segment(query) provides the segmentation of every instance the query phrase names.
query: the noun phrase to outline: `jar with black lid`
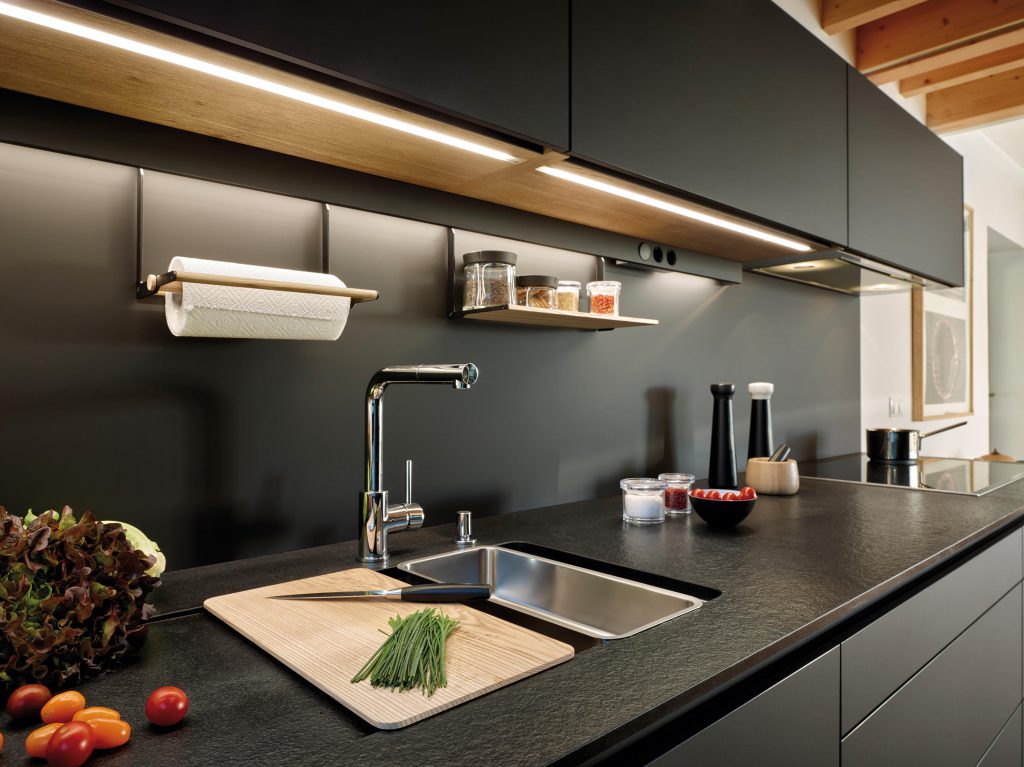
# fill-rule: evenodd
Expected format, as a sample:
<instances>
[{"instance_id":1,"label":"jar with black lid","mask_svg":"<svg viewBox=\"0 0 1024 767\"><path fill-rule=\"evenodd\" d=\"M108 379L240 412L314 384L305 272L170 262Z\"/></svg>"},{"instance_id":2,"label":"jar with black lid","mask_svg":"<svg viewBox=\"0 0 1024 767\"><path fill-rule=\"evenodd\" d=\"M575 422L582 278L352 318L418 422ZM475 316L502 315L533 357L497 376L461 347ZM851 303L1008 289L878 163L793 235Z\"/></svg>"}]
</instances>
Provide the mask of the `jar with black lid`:
<instances>
[{"instance_id":1,"label":"jar with black lid","mask_svg":"<svg viewBox=\"0 0 1024 767\"><path fill-rule=\"evenodd\" d=\"M546 309L553 309L557 307L556 293L559 281L557 277L544 275L523 275L516 278L517 294L517 304L525 306Z\"/></svg>"},{"instance_id":2,"label":"jar with black lid","mask_svg":"<svg viewBox=\"0 0 1024 767\"><path fill-rule=\"evenodd\" d=\"M464 268L464 293L463 310L515 304L515 270L517 255L513 252L488 250L471 252L463 254Z\"/></svg>"}]
</instances>

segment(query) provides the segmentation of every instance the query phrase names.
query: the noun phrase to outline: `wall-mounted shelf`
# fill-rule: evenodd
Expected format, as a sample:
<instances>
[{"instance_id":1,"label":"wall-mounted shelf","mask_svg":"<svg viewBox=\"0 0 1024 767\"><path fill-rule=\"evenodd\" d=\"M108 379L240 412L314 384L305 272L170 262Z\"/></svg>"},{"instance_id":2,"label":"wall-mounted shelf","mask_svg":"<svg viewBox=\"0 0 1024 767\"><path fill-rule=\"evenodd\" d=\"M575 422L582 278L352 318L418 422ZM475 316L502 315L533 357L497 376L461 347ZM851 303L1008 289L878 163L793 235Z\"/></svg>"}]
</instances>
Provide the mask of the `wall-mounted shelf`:
<instances>
[{"instance_id":1,"label":"wall-mounted shelf","mask_svg":"<svg viewBox=\"0 0 1024 767\"><path fill-rule=\"evenodd\" d=\"M455 230L451 227L447 227L447 275L449 318L474 320L493 323L582 330L610 330L618 328L656 326L660 322L655 319L559 310L508 304L477 309L464 310L462 302L464 284L462 268L456 263ZM597 265L596 278L604 280L606 259L595 257Z\"/></svg>"},{"instance_id":2,"label":"wall-mounted shelf","mask_svg":"<svg viewBox=\"0 0 1024 767\"><path fill-rule=\"evenodd\" d=\"M513 305L509 305L465 311L459 315L464 319L510 324L567 328L585 330L608 330L617 328L650 326L659 324L659 320L653 319L574 312Z\"/></svg>"}]
</instances>

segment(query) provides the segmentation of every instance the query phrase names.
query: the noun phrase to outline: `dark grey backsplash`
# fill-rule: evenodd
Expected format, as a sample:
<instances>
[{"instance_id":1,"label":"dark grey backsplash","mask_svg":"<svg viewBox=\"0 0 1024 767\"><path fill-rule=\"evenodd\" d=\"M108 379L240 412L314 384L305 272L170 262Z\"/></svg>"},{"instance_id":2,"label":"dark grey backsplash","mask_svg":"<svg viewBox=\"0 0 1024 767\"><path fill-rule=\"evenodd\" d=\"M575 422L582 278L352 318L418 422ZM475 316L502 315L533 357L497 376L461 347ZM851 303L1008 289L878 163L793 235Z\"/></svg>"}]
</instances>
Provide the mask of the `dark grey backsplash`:
<instances>
[{"instance_id":1,"label":"dark grey backsplash","mask_svg":"<svg viewBox=\"0 0 1024 767\"><path fill-rule=\"evenodd\" d=\"M15 512L66 505L138 524L162 545L173 569L354 537L363 458L363 396L369 375L384 364L473 361L481 368L480 383L468 392L439 387L394 387L385 395L385 485L400 496L404 458L415 460L414 496L426 509L428 524L451 522L455 511L508 512L616 492L619 478L679 469L706 476L712 400L707 385L724 379L737 382L737 453L745 458L749 404L744 385L751 380L773 380L776 441L788 440L802 459L856 451L859 444L859 303L843 296L753 275L736 288L680 274L611 269L623 283L625 313L659 318L661 326L599 333L485 325L445 318L445 230L440 226L342 208L332 216L332 269L350 285L380 289L381 301L354 307L346 330L337 344L172 338L160 304L134 301L134 170L127 166L2 144L0 160L0 503ZM177 254L263 263L282 250L281 266L316 258L316 239L302 233L308 212L287 199L274 214L254 192L166 176L147 200L147 254L159 262ZM549 268L583 281L591 277L594 258L468 234L456 239L462 251L489 245L519 249L530 271ZM299 231L293 252L279 233L290 226ZM203 215L187 213L195 199L203 199Z\"/></svg>"}]
</instances>

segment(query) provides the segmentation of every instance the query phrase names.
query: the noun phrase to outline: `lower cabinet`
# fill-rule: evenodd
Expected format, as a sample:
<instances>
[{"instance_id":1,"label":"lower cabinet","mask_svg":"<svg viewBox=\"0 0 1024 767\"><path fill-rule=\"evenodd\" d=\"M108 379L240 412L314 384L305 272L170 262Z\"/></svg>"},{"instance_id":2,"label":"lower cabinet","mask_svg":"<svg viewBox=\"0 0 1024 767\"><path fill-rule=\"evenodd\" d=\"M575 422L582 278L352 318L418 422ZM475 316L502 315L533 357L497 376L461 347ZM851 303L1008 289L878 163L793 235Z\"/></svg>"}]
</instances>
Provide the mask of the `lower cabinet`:
<instances>
[{"instance_id":1,"label":"lower cabinet","mask_svg":"<svg viewBox=\"0 0 1024 767\"><path fill-rule=\"evenodd\" d=\"M839 767L839 689L840 667L839 648L836 647L795 672L750 701L650 763L659 767L725 767L755 765L762 767Z\"/></svg>"},{"instance_id":2,"label":"lower cabinet","mask_svg":"<svg viewBox=\"0 0 1024 767\"><path fill-rule=\"evenodd\" d=\"M1022 721L1022 707L1018 706L1014 713L978 764L978 767L1020 767L1024 761L1024 754L1022 748L1022 734L1024 734L1024 721Z\"/></svg>"},{"instance_id":3,"label":"lower cabinet","mask_svg":"<svg viewBox=\"0 0 1024 767\"><path fill-rule=\"evenodd\" d=\"M842 760L844 767L883 767L887 765L928 765L932 767L977 765L1022 700L1022 588L1018 584L859 725L842 742Z\"/></svg>"}]
</instances>

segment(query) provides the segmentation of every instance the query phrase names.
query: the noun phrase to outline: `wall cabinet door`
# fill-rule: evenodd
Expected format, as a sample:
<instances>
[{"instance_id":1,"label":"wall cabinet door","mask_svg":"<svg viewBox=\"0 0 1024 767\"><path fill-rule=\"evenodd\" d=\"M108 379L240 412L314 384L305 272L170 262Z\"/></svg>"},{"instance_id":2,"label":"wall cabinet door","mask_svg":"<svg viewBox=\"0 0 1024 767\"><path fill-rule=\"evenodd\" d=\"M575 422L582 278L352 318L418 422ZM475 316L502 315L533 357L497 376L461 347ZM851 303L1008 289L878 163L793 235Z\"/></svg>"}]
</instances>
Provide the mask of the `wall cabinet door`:
<instances>
[{"instance_id":1,"label":"wall cabinet door","mask_svg":"<svg viewBox=\"0 0 1024 767\"><path fill-rule=\"evenodd\" d=\"M858 72L849 68L849 247L856 251L952 285L963 285L963 184L961 156Z\"/></svg>"},{"instance_id":2,"label":"wall cabinet door","mask_svg":"<svg viewBox=\"0 0 1024 767\"><path fill-rule=\"evenodd\" d=\"M845 63L770 0L574 0L572 16L572 155L675 188L835 243L845 243L847 234Z\"/></svg>"},{"instance_id":3,"label":"wall cabinet door","mask_svg":"<svg viewBox=\"0 0 1024 767\"><path fill-rule=\"evenodd\" d=\"M116 4L224 38L334 74L381 91L560 149L568 146L569 0L517 0L510 2L391 0L382 3L359 0L219 0L110 0Z\"/></svg>"},{"instance_id":4,"label":"wall cabinet door","mask_svg":"<svg viewBox=\"0 0 1024 767\"><path fill-rule=\"evenodd\" d=\"M650 767L739 767L749 765L764 767L839 767L839 690L840 650L836 647L652 762Z\"/></svg>"}]
</instances>

